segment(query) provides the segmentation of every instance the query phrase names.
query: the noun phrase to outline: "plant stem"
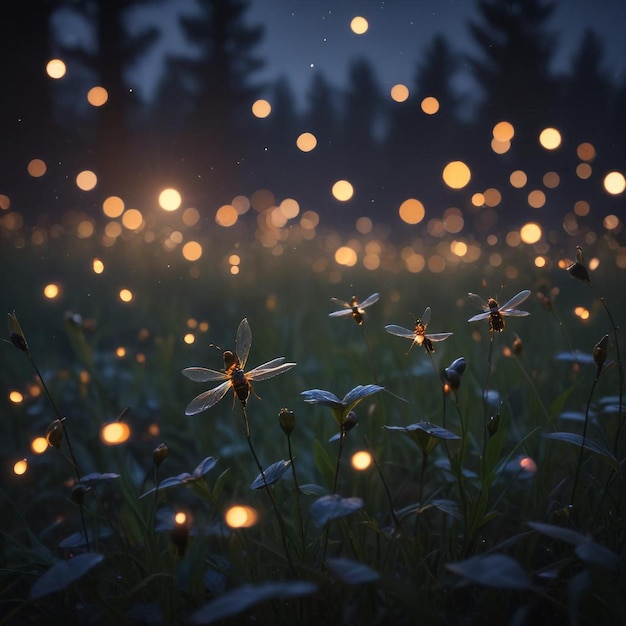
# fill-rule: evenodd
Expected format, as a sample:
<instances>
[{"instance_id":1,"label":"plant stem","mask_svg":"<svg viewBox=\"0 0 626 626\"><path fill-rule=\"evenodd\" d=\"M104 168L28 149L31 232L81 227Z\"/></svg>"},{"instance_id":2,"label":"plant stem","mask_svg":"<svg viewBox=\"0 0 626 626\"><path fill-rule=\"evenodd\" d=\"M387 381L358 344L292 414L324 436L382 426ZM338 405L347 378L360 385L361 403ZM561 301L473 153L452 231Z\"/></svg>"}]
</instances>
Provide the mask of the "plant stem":
<instances>
[{"instance_id":1,"label":"plant stem","mask_svg":"<svg viewBox=\"0 0 626 626\"><path fill-rule=\"evenodd\" d=\"M428 454L422 454L422 461L420 473L419 486L419 504L416 510L416 515L414 529L414 542L416 546L417 544L420 514L423 507L424 501L424 486L426 469L428 461Z\"/></svg>"},{"instance_id":2,"label":"plant stem","mask_svg":"<svg viewBox=\"0 0 626 626\"><path fill-rule=\"evenodd\" d=\"M488 428L487 426L489 417L488 404L488 390L492 365L492 359L494 340L494 336L493 332L490 332L490 337L487 364L487 372L482 394L483 408L484 415L483 424L483 438L482 455L481 464L485 462L488 433Z\"/></svg>"},{"instance_id":3,"label":"plant stem","mask_svg":"<svg viewBox=\"0 0 626 626\"><path fill-rule=\"evenodd\" d=\"M289 457L296 491L296 508L298 524L299 535L301 546L302 554L304 557L305 549L305 537L301 503L301 495L296 470L291 444L290 434L287 434L288 448Z\"/></svg>"},{"instance_id":4,"label":"plant stem","mask_svg":"<svg viewBox=\"0 0 626 626\"><path fill-rule=\"evenodd\" d=\"M379 384L378 378L376 370L374 363L373 355L370 344L367 338L364 325L361 325L361 332L365 343L367 348L369 360L373 375L375 384Z\"/></svg>"}]
</instances>

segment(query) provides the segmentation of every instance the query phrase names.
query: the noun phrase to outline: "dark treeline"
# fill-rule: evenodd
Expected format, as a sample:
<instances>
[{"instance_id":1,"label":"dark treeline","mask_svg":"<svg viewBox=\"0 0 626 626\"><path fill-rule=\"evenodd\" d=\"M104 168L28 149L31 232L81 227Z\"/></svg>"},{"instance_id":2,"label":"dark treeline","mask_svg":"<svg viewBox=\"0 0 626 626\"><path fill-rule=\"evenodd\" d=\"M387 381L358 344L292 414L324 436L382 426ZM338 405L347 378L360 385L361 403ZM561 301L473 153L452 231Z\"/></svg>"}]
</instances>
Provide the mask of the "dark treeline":
<instances>
[{"instance_id":1,"label":"dark treeline","mask_svg":"<svg viewBox=\"0 0 626 626\"><path fill-rule=\"evenodd\" d=\"M97 217L102 199L113 193L141 206L160 188L171 185L181 189L187 201L209 214L216 206L261 187L271 189L279 198L293 196L305 207L336 214L349 223L362 214L379 220L397 214L397 206L409 196L421 199L430 215L439 215L451 204L470 211L469 195L447 190L440 177L445 163L460 158L472 167L471 192L497 186L503 193L503 202L497 208L501 224L517 224L537 214L525 200L531 189L544 189L549 197L539 219L557 228L577 200L587 200L592 206L589 222L615 211L616 201L601 190L603 173L626 167L626 84L614 81L605 58L601 35L587 30L563 75L557 75L550 69L559 41L548 25L555 5L541 0L479 0L475 21L467 25L477 46L475 56L462 56L446 38L435 33L425 47L415 50L415 70L407 102L393 103L368 59L353 58L345 86L338 90L320 73L311 80L304 108L298 108L289 82L282 78L271 84L261 84L256 76L263 63L257 49L264 36L261 25L249 25L245 0L197 0L197 13L179 18L192 55L167 58L155 96L144 102L133 89L128 76L135 63L151 51L161 34L155 28L141 28L135 15L168 0L25 0L3 4L0 64L4 92L0 102L0 132L4 141L0 159L0 190L31 222L43 213L55 220L64 209L80 209ZM494 123L509 120L516 130L510 151L496 155L490 145ZM589 141L596 149L591 180L576 177L576 146ZM356 191L353 201L339 208L329 193L333 182L341 177L352 181ZM98 191L81 195L72 183L76 172L91 168L99 175ZM539 148L538 133L547 126L556 126L564 137L563 145L553 153ZM65 60L69 72L63 80L54 81L45 74L46 61L56 56ZM84 94L93 85L104 85L110 97L103 107L89 107ZM315 133L319 144L311 153L301 153L294 141L304 131ZM250 113L251 104L261 96L272 103L272 115L259 120ZM49 168L43 178L30 177L25 167L32 158L42 158ZM528 173L528 185L518 190L509 186L509 175L518 168ZM438 114L426 115L419 105L425 96L435 96L441 105ZM547 171L558 171L562 183L555 189L545 189L541 179ZM493 220L483 216L475 225L480 231L492 228ZM76 33L89 33L84 40L70 29L58 29L59 22L76 25Z\"/></svg>"}]
</instances>

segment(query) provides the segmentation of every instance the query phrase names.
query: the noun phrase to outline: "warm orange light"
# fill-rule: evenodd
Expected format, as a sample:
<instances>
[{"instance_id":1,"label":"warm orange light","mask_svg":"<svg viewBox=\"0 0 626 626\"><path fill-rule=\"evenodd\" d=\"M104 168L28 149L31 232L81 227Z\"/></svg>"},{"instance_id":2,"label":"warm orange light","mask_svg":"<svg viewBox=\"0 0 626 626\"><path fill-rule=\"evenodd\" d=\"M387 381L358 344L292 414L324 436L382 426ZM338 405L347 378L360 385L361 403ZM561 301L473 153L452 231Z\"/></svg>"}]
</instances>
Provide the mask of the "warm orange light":
<instances>
[{"instance_id":1,"label":"warm orange light","mask_svg":"<svg viewBox=\"0 0 626 626\"><path fill-rule=\"evenodd\" d=\"M272 108L270 103L264 99L257 99L253 104L251 109L254 116L258 118L265 118L269 116Z\"/></svg>"},{"instance_id":2,"label":"warm orange light","mask_svg":"<svg viewBox=\"0 0 626 626\"><path fill-rule=\"evenodd\" d=\"M580 144L577 148L577 157L583 161L590 161L594 159L596 155L595 147L591 143L585 142Z\"/></svg>"},{"instance_id":3,"label":"warm orange light","mask_svg":"<svg viewBox=\"0 0 626 626\"><path fill-rule=\"evenodd\" d=\"M351 464L353 468L358 471L363 471L369 468L372 463L372 456L370 452L362 450L354 453L351 458Z\"/></svg>"},{"instance_id":4,"label":"warm orange light","mask_svg":"<svg viewBox=\"0 0 626 626\"><path fill-rule=\"evenodd\" d=\"M626 179L622 173L618 171L612 171L605 176L603 183L604 188L609 194L616 195L623 193L626 188Z\"/></svg>"},{"instance_id":5,"label":"warm orange light","mask_svg":"<svg viewBox=\"0 0 626 626\"><path fill-rule=\"evenodd\" d=\"M32 440L31 445L31 450L36 454L42 454L47 450L48 446L48 440L44 437L37 437Z\"/></svg>"},{"instance_id":6,"label":"warm orange light","mask_svg":"<svg viewBox=\"0 0 626 626\"><path fill-rule=\"evenodd\" d=\"M535 462L531 457L525 457L520 460L520 468L530 473L535 473L537 470L537 466Z\"/></svg>"},{"instance_id":7,"label":"warm orange light","mask_svg":"<svg viewBox=\"0 0 626 626\"><path fill-rule=\"evenodd\" d=\"M495 139L501 142L510 142L513 138L515 133L513 125L509 122L505 121L501 121L494 126L492 133Z\"/></svg>"},{"instance_id":8,"label":"warm orange light","mask_svg":"<svg viewBox=\"0 0 626 626\"><path fill-rule=\"evenodd\" d=\"M98 274L102 274L104 271L105 267L103 261L97 258L94 258L92 262L92 268L94 273Z\"/></svg>"},{"instance_id":9,"label":"warm orange light","mask_svg":"<svg viewBox=\"0 0 626 626\"><path fill-rule=\"evenodd\" d=\"M244 528L254 526L258 520L258 514L254 508L246 505L236 505L229 508L226 512L224 518L227 525L232 528Z\"/></svg>"},{"instance_id":10,"label":"warm orange light","mask_svg":"<svg viewBox=\"0 0 626 626\"><path fill-rule=\"evenodd\" d=\"M407 86L403 84L396 84L391 88L390 93L391 99L398 103L405 102L409 97L409 90Z\"/></svg>"},{"instance_id":11,"label":"warm orange light","mask_svg":"<svg viewBox=\"0 0 626 626\"><path fill-rule=\"evenodd\" d=\"M132 291L126 288L122 288L119 292L119 299L123 302L127 303L132 301L133 297L133 295Z\"/></svg>"},{"instance_id":12,"label":"warm orange light","mask_svg":"<svg viewBox=\"0 0 626 626\"><path fill-rule=\"evenodd\" d=\"M182 253L185 260L193 262L201 258L203 251L201 244L195 241L190 241L185 243L182 249Z\"/></svg>"},{"instance_id":13,"label":"warm orange light","mask_svg":"<svg viewBox=\"0 0 626 626\"><path fill-rule=\"evenodd\" d=\"M116 196L108 196L104 201L102 207L104 215L111 219L119 217L123 214L125 208L124 203L122 199Z\"/></svg>"},{"instance_id":14,"label":"warm orange light","mask_svg":"<svg viewBox=\"0 0 626 626\"><path fill-rule=\"evenodd\" d=\"M187 519L187 515L183 512L177 512L174 517L174 520L176 524L181 525L186 523Z\"/></svg>"},{"instance_id":15,"label":"warm orange light","mask_svg":"<svg viewBox=\"0 0 626 626\"><path fill-rule=\"evenodd\" d=\"M31 160L28 164L27 169L28 173L33 177L41 177L46 173L47 169L46 163L41 159L36 158Z\"/></svg>"},{"instance_id":16,"label":"warm orange light","mask_svg":"<svg viewBox=\"0 0 626 626\"><path fill-rule=\"evenodd\" d=\"M46 72L50 78L59 79L63 77L66 73L66 65L62 60L58 59L51 59L46 66Z\"/></svg>"},{"instance_id":17,"label":"warm orange light","mask_svg":"<svg viewBox=\"0 0 626 626\"><path fill-rule=\"evenodd\" d=\"M517 170L512 172L509 179L512 186L516 188L523 188L527 183L527 176L525 172L521 170Z\"/></svg>"},{"instance_id":18,"label":"warm orange light","mask_svg":"<svg viewBox=\"0 0 626 626\"><path fill-rule=\"evenodd\" d=\"M540 190L532 190L528 195L528 203L531 207L536 208L540 208L544 206L546 202L546 196L544 192Z\"/></svg>"},{"instance_id":19,"label":"warm orange light","mask_svg":"<svg viewBox=\"0 0 626 626\"><path fill-rule=\"evenodd\" d=\"M317 144L317 139L315 135L309 132L304 132L299 135L296 141L297 147L303 152L309 152L316 148Z\"/></svg>"},{"instance_id":20,"label":"warm orange light","mask_svg":"<svg viewBox=\"0 0 626 626\"><path fill-rule=\"evenodd\" d=\"M452 241L450 244L450 251L455 255L459 257L464 257L468 250L468 247L466 243L461 241Z\"/></svg>"},{"instance_id":21,"label":"warm orange light","mask_svg":"<svg viewBox=\"0 0 626 626\"><path fill-rule=\"evenodd\" d=\"M535 244L541 239L542 235L542 230L540 225L533 222L529 222L522 226L520 230L520 236L522 241L527 244Z\"/></svg>"},{"instance_id":22,"label":"warm orange light","mask_svg":"<svg viewBox=\"0 0 626 626\"><path fill-rule=\"evenodd\" d=\"M195 335L192 333L186 333L183 338L183 340L186 344L190 345L194 343L195 341Z\"/></svg>"},{"instance_id":23,"label":"warm orange light","mask_svg":"<svg viewBox=\"0 0 626 626\"><path fill-rule=\"evenodd\" d=\"M501 141L495 138L493 138L491 142L491 147L494 153L499 154L504 154L510 150L511 146L511 142L507 140L508 141Z\"/></svg>"},{"instance_id":24,"label":"warm orange light","mask_svg":"<svg viewBox=\"0 0 626 626\"><path fill-rule=\"evenodd\" d=\"M125 211L122 216L122 223L125 228L135 231L141 229L144 224L143 216L141 212L137 209L132 208Z\"/></svg>"},{"instance_id":25,"label":"warm orange light","mask_svg":"<svg viewBox=\"0 0 626 626\"><path fill-rule=\"evenodd\" d=\"M430 115L434 115L439 111L440 105L438 99L432 96L428 96L422 100L421 104L421 108L424 113Z\"/></svg>"},{"instance_id":26,"label":"warm orange light","mask_svg":"<svg viewBox=\"0 0 626 626\"><path fill-rule=\"evenodd\" d=\"M361 35L367 32L369 26L367 19L361 16L356 16L351 20L350 27L353 32L358 35Z\"/></svg>"},{"instance_id":27,"label":"warm orange light","mask_svg":"<svg viewBox=\"0 0 626 626\"><path fill-rule=\"evenodd\" d=\"M16 475L24 475L28 468L28 462L26 458L23 458L15 463L13 467L13 470Z\"/></svg>"},{"instance_id":28,"label":"warm orange light","mask_svg":"<svg viewBox=\"0 0 626 626\"><path fill-rule=\"evenodd\" d=\"M170 212L175 211L181 206L182 200L180 193L176 189L170 188L166 188L160 192L158 201L161 208L166 211Z\"/></svg>"},{"instance_id":29,"label":"warm orange light","mask_svg":"<svg viewBox=\"0 0 626 626\"><path fill-rule=\"evenodd\" d=\"M539 137L539 141L542 147L548 150L553 150L558 148L561 144L562 139L560 133L557 129L553 128L546 128L542 130Z\"/></svg>"},{"instance_id":30,"label":"warm orange light","mask_svg":"<svg viewBox=\"0 0 626 626\"><path fill-rule=\"evenodd\" d=\"M620 219L615 215L611 214L606 216L603 220L603 225L605 229L609 230L613 230L617 229L620 225Z\"/></svg>"},{"instance_id":31,"label":"warm orange light","mask_svg":"<svg viewBox=\"0 0 626 626\"><path fill-rule=\"evenodd\" d=\"M580 306L576 306L574 310L574 314L578 317L583 320L588 320L590 316L590 314L589 310L584 307Z\"/></svg>"},{"instance_id":32,"label":"warm orange light","mask_svg":"<svg viewBox=\"0 0 626 626\"><path fill-rule=\"evenodd\" d=\"M97 183L97 178L96 174L92 171L88 170L84 170L79 173L76 178L76 183L79 188L84 191L89 191L94 189Z\"/></svg>"},{"instance_id":33,"label":"warm orange light","mask_svg":"<svg viewBox=\"0 0 626 626\"><path fill-rule=\"evenodd\" d=\"M586 163L579 163L576 168L576 174L580 179L585 180L591 177L592 173L592 168L590 164L585 162Z\"/></svg>"},{"instance_id":34,"label":"warm orange light","mask_svg":"<svg viewBox=\"0 0 626 626\"><path fill-rule=\"evenodd\" d=\"M399 216L406 224L418 224L425 218L425 208L421 201L414 198L409 198L402 203L399 208Z\"/></svg>"},{"instance_id":35,"label":"warm orange light","mask_svg":"<svg viewBox=\"0 0 626 626\"><path fill-rule=\"evenodd\" d=\"M109 95L105 87L97 86L90 89L87 95L87 99L90 104L95 107L99 107L105 104L108 100Z\"/></svg>"},{"instance_id":36,"label":"warm orange light","mask_svg":"<svg viewBox=\"0 0 626 626\"><path fill-rule=\"evenodd\" d=\"M471 172L468 166L463 161L452 161L447 164L444 169L442 175L444 182L451 188L456 189L460 189L466 186L470 182L471 176Z\"/></svg>"},{"instance_id":37,"label":"warm orange light","mask_svg":"<svg viewBox=\"0 0 626 626\"><path fill-rule=\"evenodd\" d=\"M43 292L45 297L49 299L54 299L58 297L60 293L60 288L58 284L54 283L48 283L44 288Z\"/></svg>"},{"instance_id":38,"label":"warm orange light","mask_svg":"<svg viewBox=\"0 0 626 626\"><path fill-rule=\"evenodd\" d=\"M332 195L338 200L344 202L350 200L353 196L354 190L352 185L349 181L345 180L338 180L333 184L332 189Z\"/></svg>"},{"instance_id":39,"label":"warm orange light","mask_svg":"<svg viewBox=\"0 0 626 626\"><path fill-rule=\"evenodd\" d=\"M100 434L101 440L107 445L118 445L128 440L130 436L130 427L124 422L114 422L103 425L101 429Z\"/></svg>"},{"instance_id":40,"label":"warm orange light","mask_svg":"<svg viewBox=\"0 0 626 626\"><path fill-rule=\"evenodd\" d=\"M217 224L223 227L231 227L237 222L238 218L238 213L234 206L230 205L222 205L216 213L215 220Z\"/></svg>"},{"instance_id":41,"label":"warm orange light","mask_svg":"<svg viewBox=\"0 0 626 626\"><path fill-rule=\"evenodd\" d=\"M23 394L16 390L14 390L9 393L9 400L14 403L17 404L23 402L24 398Z\"/></svg>"},{"instance_id":42,"label":"warm orange light","mask_svg":"<svg viewBox=\"0 0 626 626\"><path fill-rule=\"evenodd\" d=\"M350 267L355 265L358 259L357 254L355 250L347 246L342 246L336 250L335 255L335 260L338 264L348 266Z\"/></svg>"}]
</instances>

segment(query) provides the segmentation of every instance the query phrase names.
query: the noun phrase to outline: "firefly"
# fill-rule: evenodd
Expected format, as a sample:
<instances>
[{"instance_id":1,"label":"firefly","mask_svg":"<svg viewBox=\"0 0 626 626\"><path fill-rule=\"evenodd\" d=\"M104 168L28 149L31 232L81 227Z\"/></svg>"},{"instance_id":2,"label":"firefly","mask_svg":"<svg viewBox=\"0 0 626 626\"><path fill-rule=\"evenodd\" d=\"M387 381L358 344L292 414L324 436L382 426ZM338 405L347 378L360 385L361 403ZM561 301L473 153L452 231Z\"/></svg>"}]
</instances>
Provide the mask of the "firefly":
<instances>
[{"instance_id":1,"label":"firefly","mask_svg":"<svg viewBox=\"0 0 626 626\"><path fill-rule=\"evenodd\" d=\"M432 342L441 342L454 334L450 332L431 334L427 333L426 331L431 319L431 308L427 306L421 318L417 318L413 331L397 325L386 325L384 330L393 335L402 337L413 340L406 354L408 354L414 345L423 345L425 349L428 353L434 353L435 349Z\"/></svg>"},{"instance_id":2,"label":"firefly","mask_svg":"<svg viewBox=\"0 0 626 626\"><path fill-rule=\"evenodd\" d=\"M358 301L357 296L352 296L351 301L347 302L334 298L330 300L341 307L344 307L340 310L329 313L329 317L346 317L351 316L360 327L363 323L363 317L366 308L378 301L380 297L380 293L374 293L360 303Z\"/></svg>"},{"instance_id":3,"label":"firefly","mask_svg":"<svg viewBox=\"0 0 626 626\"><path fill-rule=\"evenodd\" d=\"M468 293L469 298L484 311L474 316L467 321L472 322L487 319L489 320L490 332L502 332L505 327L504 316L524 317L529 315L530 312L514 309L531 295L530 290L523 290L514 296L504 304L501 307L494 298L489 298L486 303L479 295Z\"/></svg>"}]
</instances>

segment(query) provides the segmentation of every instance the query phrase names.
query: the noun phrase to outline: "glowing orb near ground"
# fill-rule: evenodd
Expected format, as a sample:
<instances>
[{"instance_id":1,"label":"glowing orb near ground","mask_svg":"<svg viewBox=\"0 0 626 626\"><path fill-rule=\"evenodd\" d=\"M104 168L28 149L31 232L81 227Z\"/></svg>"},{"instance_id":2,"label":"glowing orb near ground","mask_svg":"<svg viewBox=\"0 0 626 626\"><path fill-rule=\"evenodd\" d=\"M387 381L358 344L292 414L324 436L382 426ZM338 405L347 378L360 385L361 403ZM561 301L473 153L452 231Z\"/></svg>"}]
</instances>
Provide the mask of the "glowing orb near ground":
<instances>
[{"instance_id":1,"label":"glowing orb near ground","mask_svg":"<svg viewBox=\"0 0 626 626\"><path fill-rule=\"evenodd\" d=\"M58 59L51 59L46 66L46 72L50 78L59 79L63 77L66 73L66 65L62 60Z\"/></svg>"},{"instance_id":2,"label":"glowing orb near ground","mask_svg":"<svg viewBox=\"0 0 626 626\"><path fill-rule=\"evenodd\" d=\"M358 451L353 454L351 458L351 464L353 468L358 471L363 471L367 469L371 466L372 462L372 455L367 451Z\"/></svg>"},{"instance_id":3,"label":"glowing orb near ground","mask_svg":"<svg viewBox=\"0 0 626 626\"><path fill-rule=\"evenodd\" d=\"M338 180L333 184L332 189L332 195L338 200L344 202L349 200L353 197L354 189L352 185L349 181L345 180Z\"/></svg>"},{"instance_id":4,"label":"glowing orb near ground","mask_svg":"<svg viewBox=\"0 0 626 626\"><path fill-rule=\"evenodd\" d=\"M37 437L32 440L31 445L31 450L36 454L41 454L47 450L48 446L48 440L44 437Z\"/></svg>"},{"instance_id":5,"label":"glowing orb near ground","mask_svg":"<svg viewBox=\"0 0 626 626\"><path fill-rule=\"evenodd\" d=\"M336 250L335 255L335 260L338 264L350 267L354 266L357 262L358 258L355 250L347 246L342 246Z\"/></svg>"},{"instance_id":6,"label":"glowing orb near ground","mask_svg":"<svg viewBox=\"0 0 626 626\"><path fill-rule=\"evenodd\" d=\"M44 288L43 292L45 297L52 300L57 298L60 294L60 288L58 284L54 283L48 283Z\"/></svg>"},{"instance_id":7,"label":"glowing orb near ground","mask_svg":"<svg viewBox=\"0 0 626 626\"><path fill-rule=\"evenodd\" d=\"M84 191L89 191L94 189L97 184L97 178L96 174L92 171L88 170L84 170L79 173L76 178L76 183L79 188Z\"/></svg>"},{"instance_id":8,"label":"glowing orb near ground","mask_svg":"<svg viewBox=\"0 0 626 626\"><path fill-rule=\"evenodd\" d=\"M447 186L453 189L462 189L471 181L471 172L469 167L462 161L452 161L447 164L444 169L442 175L444 181Z\"/></svg>"},{"instance_id":9,"label":"glowing orb near ground","mask_svg":"<svg viewBox=\"0 0 626 626\"><path fill-rule=\"evenodd\" d=\"M236 505L229 508L226 512L224 518L227 525L232 528L245 528L253 526L258 522L258 514L255 509L249 506L241 505Z\"/></svg>"},{"instance_id":10,"label":"glowing orb near ground","mask_svg":"<svg viewBox=\"0 0 626 626\"><path fill-rule=\"evenodd\" d=\"M505 121L501 121L494 126L492 133L494 138L500 142L504 142L511 141L514 136L514 129L513 125L509 122Z\"/></svg>"},{"instance_id":11,"label":"glowing orb near ground","mask_svg":"<svg viewBox=\"0 0 626 626\"><path fill-rule=\"evenodd\" d=\"M167 188L162 191L159 195L159 206L164 210L170 212L175 211L181 206L182 200L180 193L175 189L171 188Z\"/></svg>"},{"instance_id":12,"label":"glowing orb near ground","mask_svg":"<svg viewBox=\"0 0 626 626\"><path fill-rule=\"evenodd\" d=\"M358 35L361 35L367 32L369 25L367 19L361 16L356 16L351 20L350 27L353 32Z\"/></svg>"},{"instance_id":13,"label":"glowing orb near ground","mask_svg":"<svg viewBox=\"0 0 626 626\"><path fill-rule=\"evenodd\" d=\"M616 195L623 193L626 188L626 179L622 173L617 171L612 171L605 176L603 183L604 188L609 194Z\"/></svg>"},{"instance_id":14,"label":"glowing orb near ground","mask_svg":"<svg viewBox=\"0 0 626 626\"><path fill-rule=\"evenodd\" d=\"M177 512L174 517L174 520L176 524L181 525L186 523L187 519L187 515L183 512Z\"/></svg>"},{"instance_id":15,"label":"glowing orb near ground","mask_svg":"<svg viewBox=\"0 0 626 626\"><path fill-rule=\"evenodd\" d=\"M186 260L191 262L196 261L201 258L203 252L201 244L195 241L189 241L183 246L182 251L183 256Z\"/></svg>"},{"instance_id":16,"label":"glowing orb near ground","mask_svg":"<svg viewBox=\"0 0 626 626\"><path fill-rule=\"evenodd\" d=\"M127 303L132 301L133 297L133 292L126 288L124 288L119 291L119 299L123 302Z\"/></svg>"},{"instance_id":17,"label":"glowing orb near ground","mask_svg":"<svg viewBox=\"0 0 626 626\"><path fill-rule=\"evenodd\" d=\"M21 392L14 390L9 393L9 399L12 403L17 404L21 403L24 399L23 395Z\"/></svg>"},{"instance_id":18,"label":"glowing orb near ground","mask_svg":"<svg viewBox=\"0 0 626 626\"><path fill-rule=\"evenodd\" d=\"M215 220L217 224L223 227L230 227L234 225L237 221L239 215L235 207L231 205L222 205L216 213Z\"/></svg>"},{"instance_id":19,"label":"glowing orb near ground","mask_svg":"<svg viewBox=\"0 0 626 626\"><path fill-rule=\"evenodd\" d=\"M26 472L28 467L28 463L26 458L24 458L16 462L13 467L13 470L16 475L22 475Z\"/></svg>"},{"instance_id":20,"label":"glowing orb near ground","mask_svg":"<svg viewBox=\"0 0 626 626\"><path fill-rule=\"evenodd\" d=\"M439 110L440 106L438 99L432 96L428 96L422 100L421 104L421 108L424 113L428 115L432 115L436 114Z\"/></svg>"},{"instance_id":21,"label":"glowing orb near ground","mask_svg":"<svg viewBox=\"0 0 626 626\"><path fill-rule=\"evenodd\" d=\"M102 207L103 212L107 217L111 218L115 218L119 217L123 214L125 206L123 201L120 197L114 196L108 196L104 201Z\"/></svg>"},{"instance_id":22,"label":"glowing orb near ground","mask_svg":"<svg viewBox=\"0 0 626 626\"><path fill-rule=\"evenodd\" d=\"M296 141L296 146L303 152L309 152L313 150L317 145L317 139L315 135L309 132L304 132L299 135Z\"/></svg>"},{"instance_id":23,"label":"glowing orb near ground","mask_svg":"<svg viewBox=\"0 0 626 626\"><path fill-rule=\"evenodd\" d=\"M251 109L254 116L261 119L269 116L272 108L270 103L266 100L260 99L254 102Z\"/></svg>"},{"instance_id":24,"label":"glowing orb near ground","mask_svg":"<svg viewBox=\"0 0 626 626\"><path fill-rule=\"evenodd\" d=\"M130 436L130 427L125 422L114 422L103 425L100 434L101 440L107 445L118 445L128 440Z\"/></svg>"},{"instance_id":25,"label":"glowing orb near ground","mask_svg":"<svg viewBox=\"0 0 626 626\"><path fill-rule=\"evenodd\" d=\"M421 201L414 198L409 198L400 205L399 211L399 215L402 220L403 221L408 224L418 224L425 218L425 208Z\"/></svg>"},{"instance_id":26,"label":"glowing orb near ground","mask_svg":"<svg viewBox=\"0 0 626 626\"><path fill-rule=\"evenodd\" d=\"M560 132L557 129L549 127L542 130L539 137L539 141L542 147L548 150L555 150L561 145L562 139Z\"/></svg>"},{"instance_id":27,"label":"glowing orb near ground","mask_svg":"<svg viewBox=\"0 0 626 626\"><path fill-rule=\"evenodd\" d=\"M520 230L520 236L522 241L527 244L535 244L541 239L542 235L542 230L540 225L533 222L529 222L522 226Z\"/></svg>"},{"instance_id":28,"label":"glowing orb near ground","mask_svg":"<svg viewBox=\"0 0 626 626\"><path fill-rule=\"evenodd\" d=\"M103 106L108 100L109 95L105 87L97 86L92 88L88 91L87 98L88 101L92 106L97 107Z\"/></svg>"},{"instance_id":29,"label":"glowing orb near ground","mask_svg":"<svg viewBox=\"0 0 626 626\"><path fill-rule=\"evenodd\" d=\"M407 86L403 84L396 84L391 88L390 93L391 99L398 103L405 102L409 97L409 90Z\"/></svg>"}]
</instances>

